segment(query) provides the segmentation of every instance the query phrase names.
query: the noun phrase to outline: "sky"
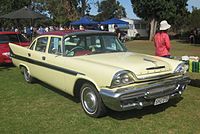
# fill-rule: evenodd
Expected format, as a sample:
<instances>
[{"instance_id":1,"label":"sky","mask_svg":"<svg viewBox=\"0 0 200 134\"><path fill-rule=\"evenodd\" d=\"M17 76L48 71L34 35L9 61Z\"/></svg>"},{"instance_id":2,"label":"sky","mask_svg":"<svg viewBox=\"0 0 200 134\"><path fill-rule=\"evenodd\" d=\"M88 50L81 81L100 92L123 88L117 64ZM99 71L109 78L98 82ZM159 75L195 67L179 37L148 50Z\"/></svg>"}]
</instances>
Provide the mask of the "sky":
<instances>
[{"instance_id":1,"label":"sky","mask_svg":"<svg viewBox=\"0 0 200 134\"><path fill-rule=\"evenodd\" d=\"M118 0L125 9L127 14L127 18L134 19L138 19L138 17L133 13L132 4L131 6L131 1L129 0ZM199 10L200 8L200 0L188 0L188 7L187 7L189 11L192 11L192 8L193 6L198 8ZM91 14L95 15L96 14L97 14L96 8L94 7L92 7Z\"/></svg>"}]
</instances>

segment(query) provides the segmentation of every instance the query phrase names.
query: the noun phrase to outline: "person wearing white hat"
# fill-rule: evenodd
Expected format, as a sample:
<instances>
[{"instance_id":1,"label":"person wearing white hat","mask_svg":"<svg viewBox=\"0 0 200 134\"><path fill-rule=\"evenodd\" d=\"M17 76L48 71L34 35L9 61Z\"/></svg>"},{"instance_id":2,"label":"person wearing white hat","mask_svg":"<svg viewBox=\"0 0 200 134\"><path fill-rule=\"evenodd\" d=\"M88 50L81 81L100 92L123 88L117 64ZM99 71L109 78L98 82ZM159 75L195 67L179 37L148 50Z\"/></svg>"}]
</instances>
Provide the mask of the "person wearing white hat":
<instances>
[{"instance_id":1,"label":"person wearing white hat","mask_svg":"<svg viewBox=\"0 0 200 134\"><path fill-rule=\"evenodd\" d=\"M160 22L159 32L156 33L154 37L154 44L156 49L155 51L155 55L158 56L170 58L170 50L171 48L169 35L167 34L167 30L172 26L165 20L164 20Z\"/></svg>"},{"instance_id":2,"label":"person wearing white hat","mask_svg":"<svg viewBox=\"0 0 200 134\"><path fill-rule=\"evenodd\" d=\"M171 26L172 25L168 24L169 23L165 20L164 20L160 22L160 30L165 31L163 30L168 30Z\"/></svg>"}]
</instances>

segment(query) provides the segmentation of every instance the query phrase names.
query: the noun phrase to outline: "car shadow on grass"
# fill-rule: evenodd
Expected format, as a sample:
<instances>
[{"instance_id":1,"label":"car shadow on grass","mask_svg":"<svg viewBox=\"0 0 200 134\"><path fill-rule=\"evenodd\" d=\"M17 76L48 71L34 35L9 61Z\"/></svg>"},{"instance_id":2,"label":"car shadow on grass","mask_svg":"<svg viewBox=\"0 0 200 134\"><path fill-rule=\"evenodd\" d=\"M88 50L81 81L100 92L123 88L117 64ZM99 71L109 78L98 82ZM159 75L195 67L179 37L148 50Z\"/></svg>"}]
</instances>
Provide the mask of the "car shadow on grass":
<instances>
[{"instance_id":1,"label":"car shadow on grass","mask_svg":"<svg viewBox=\"0 0 200 134\"><path fill-rule=\"evenodd\" d=\"M16 67L12 64L4 64L0 65L0 71L9 70L7 71L12 70L10 69Z\"/></svg>"},{"instance_id":2,"label":"car shadow on grass","mask_svg":"<svg viewBox=\"0 0 200 134\"><path fill-rule=\"evenodd\" d=\"M175 98L171 100L168 101L170 102L161 105L155 106L151 106L145 107L142 109L135 109L126 111L116 112L118 111L108 110L108 116L109 116L115 119L120 120L124 120L128 119L133 118L141 119L142 118L146 115L155 114L162 112L164 112L167 108L171 107L175 107L177 106L176 104L180 102L183 98L181 97L177 98Z\"/></svg>"},{"instance_id":3,"label":"car shadow on grass","mask_svg":"<svg viewBox=\"0 0 200 134\"><path fill-rule=\"evenodd\" d=\"M120 120L124 120L128 119L133 118L141 119L143 116L151 114L156 114L164 111L169 107L176 107L176 104L182 100L184 98L180 97L179 98L175 98L171 100L168 101L170 102L161 105L155 106L149 106L142 109L137 109L125 111L120 111L122 112L115 111L108 109L106 117L107 116L108 116L115 119ZM38 84L44 87L46 88L44 89L50 90L76 103L78 103L80 102L79 99L76 98L60 90L45 83L39 80L36 80L35 84Z\"/></svg>"},{"instance_id":4,"label":"car shadow on grass","mask_svg":"<svg viewBox=\"0 0 200 134\"><path fill-rule=\"evenodd\" d=\"M66 93L65 92L58 89L54 87L43 82L39 80L36 80L35 84L38 84L44 87L46 88L44 89L50 90L68 99L75 102L75 103L79 103L80 101L76 98Z\"/></svg>"},{"instance_id":5,"label":"car shadow on grass","mask_svg":"<svg viewBox=\"0 0 200 134\"><path fill-rule=\"evenodd\" d=\"M200 88L200 79L191 79L191 82L188 84L191 86Z\"/></svg>"}]
</instances>

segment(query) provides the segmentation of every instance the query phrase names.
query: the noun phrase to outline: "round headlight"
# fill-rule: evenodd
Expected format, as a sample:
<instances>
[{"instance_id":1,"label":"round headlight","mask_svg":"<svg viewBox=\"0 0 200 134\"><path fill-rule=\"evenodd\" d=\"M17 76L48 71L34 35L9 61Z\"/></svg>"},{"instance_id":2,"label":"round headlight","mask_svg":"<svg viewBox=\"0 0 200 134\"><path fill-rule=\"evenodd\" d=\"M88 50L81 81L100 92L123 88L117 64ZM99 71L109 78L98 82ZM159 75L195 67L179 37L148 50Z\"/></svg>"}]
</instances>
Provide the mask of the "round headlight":
<instances>
[{"instance_id":1,"label":"round headlight","mask_svg":"<svg viewBox=\"0 0 200 134\"><path fill-rule=\"evenodd\" d=\"M131 72L129 71L120 71L114 75L111 85L111 87L115 87L129 84L134 82L133 76Z\"/></svg>"},{"instance_id":2,"label":"round headlight","mask_svg":"<svg viewBox=\"0 0 200 134\"><path fill-rule=\"evenodd\" d=\"M122 83L126 84L127 83L130 81L130 76L128 74L124 74L121 79Z\"/></svg>"},{"instance_id":3,"label":"round headlight","mask_svg":"<svg viewBox=\"0 0 200 134\"><path fill-rule=\"evenodd\" d=\"M179 73L183 74L186 73L187 69L188 69L188 65L187 65L183 63L181 63L181 65L180 63L174 71L174 73Z\"/></svg>"},{"instance_id":4,"label":"round headlight","mask_svg":"<svg viewBox=\"0 0 200 134\"><path fill-rule=\"evenodd\" d=\"M119 85L121 83L120 80L120 79L115 78L117 79L113 80L113 84L115 85Z\"/></svg>"}]
</instances>

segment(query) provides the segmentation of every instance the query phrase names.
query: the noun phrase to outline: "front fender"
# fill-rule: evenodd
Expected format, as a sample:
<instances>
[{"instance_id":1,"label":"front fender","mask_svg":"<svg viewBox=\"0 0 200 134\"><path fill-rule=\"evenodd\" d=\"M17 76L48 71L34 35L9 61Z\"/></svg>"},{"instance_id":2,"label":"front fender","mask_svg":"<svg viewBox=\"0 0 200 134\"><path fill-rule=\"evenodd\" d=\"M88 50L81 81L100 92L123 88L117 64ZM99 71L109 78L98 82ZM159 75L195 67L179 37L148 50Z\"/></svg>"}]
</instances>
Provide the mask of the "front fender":
<instances>
[{"instance_id":1,"label":"front fender","mask_svg":"<svg viewBox=\"0 0 200 134\"><path fill-rule=\"evenodd\" d=\"M87 81L91 83L96 87L99 92L101 88L99 84L98 86L98 83L94 82L96 81L91 78L85 75L77 75L77 77L75 81L75 83L79 80L81 79ZM74 84L74 86L75 86L75 85Z\"/></svg>"}]
</instances>

